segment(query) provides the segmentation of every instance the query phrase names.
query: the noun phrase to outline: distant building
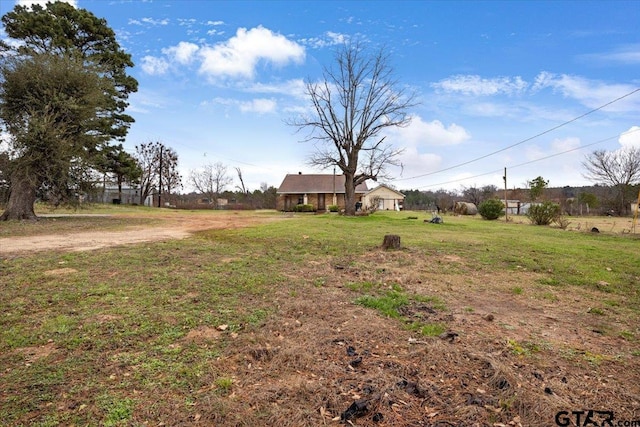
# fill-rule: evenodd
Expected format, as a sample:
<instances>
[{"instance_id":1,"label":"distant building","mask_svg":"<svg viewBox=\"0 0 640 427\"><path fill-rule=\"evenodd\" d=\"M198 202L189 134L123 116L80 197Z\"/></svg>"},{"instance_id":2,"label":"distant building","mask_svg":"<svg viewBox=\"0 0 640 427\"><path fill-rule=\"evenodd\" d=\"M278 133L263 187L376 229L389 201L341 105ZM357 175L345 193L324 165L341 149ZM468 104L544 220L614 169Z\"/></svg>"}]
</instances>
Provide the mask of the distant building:
<instances>
[{"instance_id":1,"label":"distant building","mask_svg":"<svg viewBox=\"0 0 640 427\"><path fill-rule=\"evenodd\" d=\"M527 215L529 210L532 205L536 205L540 203L522 202L519 200L507 200L506 209L506 213L509 215ZM504 203L504 199L502 202Z\"/></svg>"},{"instance_id":2,"label":"distant building","mask_svg":"<svg viewBox=\"0 0 640 427\"><path fill-rule=\"evenodd\" d=\"M109 204L140 204L140 193L138 188L124 185L120 194L117 186L108 186L98 189L97 194L91 198L91 201ZM143 206L154 206L154 200L153 195L148 195L144 201Z\"/></svg>"},{"instance_id":3,"label":"distant building","mask_svg":"<svg viewBox=\"0 0 640 427\"><path fill-rule=\"evenodd\" d=\"M402 210L405 197L405 195L391 188L384 184L382 184L377 187L369 191L363 195L362 200L363 206L365 210L373 209L380 210L392 210L397 211Z\"/></svg>"}]
</instances>

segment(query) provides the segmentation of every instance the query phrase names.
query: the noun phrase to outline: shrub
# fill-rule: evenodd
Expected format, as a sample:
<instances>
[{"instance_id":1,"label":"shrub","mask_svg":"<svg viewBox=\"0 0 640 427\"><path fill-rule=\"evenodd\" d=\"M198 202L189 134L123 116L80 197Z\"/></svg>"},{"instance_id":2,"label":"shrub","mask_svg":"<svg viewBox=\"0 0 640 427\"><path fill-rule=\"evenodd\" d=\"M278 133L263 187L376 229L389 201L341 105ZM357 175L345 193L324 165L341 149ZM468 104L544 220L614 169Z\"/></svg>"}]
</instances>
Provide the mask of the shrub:
<instances>
[{"instance_id":1,"label":"shrub","mask_svg":"<svg viewBox=\"0 0 640 427\"><path fill-rule=\"evenodd\" d=\"M313 205L311 204L299 204L294 207L294 212L314 212L315 210Z\"/></svg>"},{"instance_id":2,"label":"shrub","mask_svg":"<svg viewBox=\"0 0 640 427\"><path fill-rule=\"evenodd\" d=\"M567 229L570 224L570 222L565 216L559 215L553 222L557 224L560 228L564 230Z\"/></svg>"},{"instance_id":3,"label":"shrub","mask_svg":"<svg viewBox=\"0 0 640 427\"><path fill-rule=\"evenodd\" d=\"M339 212L339 206L337 205L329 205L328 208L329 211L332 212Z\"/></svg>"},{"instance_id":4,"label":"shrub","mask_svg":"<svg viewBox=\"0 0 640 427\"><path fill-rule=\"evenodd\" d=\"M482 202L478 207L478 212L484 219L489 220L495 220L504 214L503 210L505 205L500 200L496 199L489 199Z\"/></svg>"},{"instance_id":5,"label":"shrub","mask_svg":"<svg viewBox=\"0 0 640 427\"><path fill-rule=\"evenodd\" d=\"M548 225L552 222L560 218L560 205L550 201L546 201L538 205L532 205L529 209L527 216L532 223L536 225Z\"/></svg>"}]
</instances>

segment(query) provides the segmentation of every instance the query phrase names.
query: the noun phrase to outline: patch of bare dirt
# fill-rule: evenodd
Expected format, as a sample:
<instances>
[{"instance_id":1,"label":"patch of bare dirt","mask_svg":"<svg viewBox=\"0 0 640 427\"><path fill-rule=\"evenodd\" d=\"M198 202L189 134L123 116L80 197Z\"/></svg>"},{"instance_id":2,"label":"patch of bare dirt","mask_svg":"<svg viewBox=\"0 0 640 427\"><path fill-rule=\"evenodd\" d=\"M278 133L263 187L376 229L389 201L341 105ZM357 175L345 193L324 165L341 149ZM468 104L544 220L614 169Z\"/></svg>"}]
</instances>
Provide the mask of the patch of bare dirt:
<instances>
[{"instance_id":1,"label":"patch of bare dirt","mask_svg":"<svg viewBox=\"0 0 640 427\"><path fill-rule=\"evenodd\" d=\"M211 327L201 326L195 329L190 330L184 338L184 341L188 342L192 342L213 341L219 339L222 333L219 329Z\"/></svg>"},{"instance_id":2,"label":"patch of bare dirt","mask_svg":"<svg viewBox=\"0 0 640 427\"><path fill-rule=\"evenodd\" d=\"M246 213L239 214L234 212L212 215L191 215L177 211L170 211L166 214L162 215L153 214L153 218L162 220L163 224L159 226L135 226L119 231L84 232L4 238L0 238L0 254L5 254L51 250L72 251L86 251L109 247L155 241L162 241L185 238L198 231L212 229L224 229L248 226L275 219ZM114 215L114 217L128 217L125 215Z\"/></svg>"},{"instance_id":3,"label":"patch of bare dirt","mask_svg":"<svg viewBox=\"0 0 640 427\"><path fill-rule=\"evenodd\" d=\"M24 356L26 365L30 365L40 359L45 358L52 354L56 349L55 345L52 341L44 345L35 347L23 347L16 350L16 353L20 353Z\"/></svg>"},{"instance_id":4,"label":"patch of bare dirt","mask_svg":"<svg viewBox=\"0 0 640 427\"><path fill-rule=\"evenodd\" d=\"M77 270L72 268L57 268L59 269L48 270L44 272L45 275L50 276L58 276L72 274L77 272Z\"/></svg>"}]
</instances>

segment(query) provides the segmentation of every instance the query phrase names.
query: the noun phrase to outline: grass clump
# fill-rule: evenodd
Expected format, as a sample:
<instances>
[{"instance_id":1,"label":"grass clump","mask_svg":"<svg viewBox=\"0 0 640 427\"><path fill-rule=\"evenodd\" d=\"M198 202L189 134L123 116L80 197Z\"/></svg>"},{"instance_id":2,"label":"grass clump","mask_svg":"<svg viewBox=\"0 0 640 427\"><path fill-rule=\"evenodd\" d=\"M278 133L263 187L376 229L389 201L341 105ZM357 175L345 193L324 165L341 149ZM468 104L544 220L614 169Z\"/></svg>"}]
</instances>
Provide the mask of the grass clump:
<instances>
[{"instance_id":1,"label":"grass clump","mask_svg":"<svg viewBox=\"0 0 640 427\"><path fill-rule=\"evenodd\" d=\"M111 427L112 426L123 426L128 424L127 421L129 421L132 416L135 405L135 401L129 398L120 398L106 394L99 398L99 404L105 413L102 425Z\"/></svg>"},{"instance_id":2,"label":"grass clump","mask_svg":"<svg viewBox=\"0 0 640 427\"><path fill-rule=\"evenodd\" d=\"M447 327L441 323L431 323L423 325L419 325L415 328L421 335L429 337L435 337L439 336L447 330Z\"/></svg>"},{"instance_id":3,"label":"grass clump","mask_svg":"<svg viewBox=\"0 0 640 427\"><path fill-rule=\"evenodd\" d=\"M227 394L231 391L233 384L233 379L228 377L219 377L215 380L215 384L217 389L220 393Z\"/></svg>"},{"instance_id":4,"label":"grass clump","mask_svg":"<svg viewBox=\"0 0 640 427\"><path fill-rule=\"evenodd\" d=\"M513 354L518 355L529 356L542 350L539 345L535 343L530 342L526 342L520 343L517 341L512 339L508 339L507 344Z\"/></svg>"},{"instance_id":5,"label":"grass clump","mask_svg":"<svg viewBox=\"0 0 640 427\"><path fill-rule=\"evenodd\" d=\"M356 299L356 303L365 307L374 309L388 317L396 319L402 317L398 310L398 309L409 304L409 299L405 293L392 290L393 291L387 291L383 296L377 296L365 295Z\"/></svg>"},{"instance_id":6,"label":"grass clump","mask_svg":"<svg viewBox=\"0 0 640 427\"><path fill-rule=\"evenodd\" d=\"M432 313L435 309L442 310L446 309L443 301L439 298L419 295L409 295L401 289L398 285L394 285L392 290L388 290L379 295L363 295L355 300L356 304L376 310L384 316L402 321L408 330L415 331L424 336L432 337L437 336L446 331L446 326L438 322L430 322L422 316L421 311L423 305L428 304L427 310Z\"/></svg>"}]
</instances>

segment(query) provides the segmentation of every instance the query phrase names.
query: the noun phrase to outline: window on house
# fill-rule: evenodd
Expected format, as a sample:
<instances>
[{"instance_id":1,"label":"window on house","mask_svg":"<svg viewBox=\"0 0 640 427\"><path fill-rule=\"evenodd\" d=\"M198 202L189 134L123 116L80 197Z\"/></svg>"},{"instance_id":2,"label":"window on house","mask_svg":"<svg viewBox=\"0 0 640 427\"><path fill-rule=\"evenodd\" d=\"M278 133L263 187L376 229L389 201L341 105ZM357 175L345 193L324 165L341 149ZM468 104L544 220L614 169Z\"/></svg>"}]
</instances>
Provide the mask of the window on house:
<instances>
[{"instance_id":1,"label":"window on house","mask_svg":"<svg viewBox=\"0 0 640 427\"><path fill-rule=\"evenodd\" d=\"M303 196L299 196L298 199L298 204L304 204L304 198Z\"/></svg>"}]
</instances>

